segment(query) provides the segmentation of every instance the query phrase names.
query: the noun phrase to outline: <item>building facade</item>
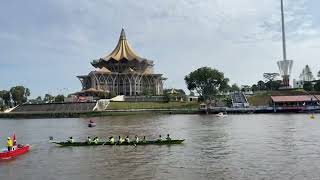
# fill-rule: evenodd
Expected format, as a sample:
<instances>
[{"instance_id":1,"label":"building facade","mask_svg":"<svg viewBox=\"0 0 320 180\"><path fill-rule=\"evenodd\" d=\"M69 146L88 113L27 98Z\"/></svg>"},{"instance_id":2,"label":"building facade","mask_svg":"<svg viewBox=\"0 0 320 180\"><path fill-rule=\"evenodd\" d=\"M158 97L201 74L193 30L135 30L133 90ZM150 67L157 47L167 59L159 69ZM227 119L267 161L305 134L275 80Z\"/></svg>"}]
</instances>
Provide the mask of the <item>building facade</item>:
<instances>
[{"instance_id":1,"label":"building facade","mask_svg":"<svg viewBox=\"0 0 320 180\"><path fill-rule=\"evenodd\" d=\"M124 29L122 29L118 43L114 50L108 55L104 57L98 59L91 62L92 66L97 69L95 71L91 71L88 75L77 76L82 84L82 91L90 91L112 93L116 95L136 96L139 95L163 95L163 83L166 78L162 78L162 74L155 74L153 70L154 62L145 58L142 58L135 53L130 46L127 40L126 35Z\"/></svg>"}]
</instances>

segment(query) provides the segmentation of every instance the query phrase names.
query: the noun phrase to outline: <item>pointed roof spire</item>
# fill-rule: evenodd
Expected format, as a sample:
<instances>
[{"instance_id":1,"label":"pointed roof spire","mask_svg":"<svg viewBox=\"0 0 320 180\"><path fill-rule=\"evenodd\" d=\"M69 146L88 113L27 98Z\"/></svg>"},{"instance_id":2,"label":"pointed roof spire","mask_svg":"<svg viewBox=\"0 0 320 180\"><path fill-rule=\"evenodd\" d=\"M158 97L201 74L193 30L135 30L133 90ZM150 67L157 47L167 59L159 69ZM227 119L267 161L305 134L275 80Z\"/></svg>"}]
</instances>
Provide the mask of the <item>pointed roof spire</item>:
<instances>
[{"instance_id":1,"label":"pointed roof spire","mask_svg":"<svg viewBox=\"0 0 320 180\"><path fill-rule=\"evenodd\" d=\"M126 40L126 36L124 28L122 28L120 35L120 40Z\"/></svg>"},{"instance_id":2,"label":"pointed roof spire","mask_svg":"<svg viewBox=\"0 0 320 180\"><path fill-rule=\"evenodd\" d=\"M101 58L103 60L108 61L112 59L118 61L123 60L121 59L126 59L130 61L133 60L139 60L137 61L147 60L144 58L142 58L137 55L130 46L126 38L126 34L125 33L124 28L122 28L117 46L115 48L110 54L106 56Z\"/></svg>"}]
</instances>

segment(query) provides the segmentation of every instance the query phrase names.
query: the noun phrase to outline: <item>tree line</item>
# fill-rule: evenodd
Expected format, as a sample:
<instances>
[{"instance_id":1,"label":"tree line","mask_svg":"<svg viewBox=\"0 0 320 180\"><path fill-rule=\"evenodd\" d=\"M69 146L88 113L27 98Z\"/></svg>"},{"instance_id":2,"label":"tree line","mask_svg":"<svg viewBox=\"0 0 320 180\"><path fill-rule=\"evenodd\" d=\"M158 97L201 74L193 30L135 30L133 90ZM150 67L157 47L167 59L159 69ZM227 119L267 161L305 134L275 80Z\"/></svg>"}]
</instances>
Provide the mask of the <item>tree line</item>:
<instances>
[{"instance_id":1,"label":"tree line","mask_svg":"<svg viewBox=\"0 0 320 180\"><path fill-rule=\"evenodd\" d=\"M8 90L0 90L0 111L2 111L8 108L11 108L28 102L29 103L33 104L46 103L53 103L64 102L65 96L60 94L61 95L54 96L49 94L45 94L45 95L42 99L41 95L34 99L28 99L28 97L30 97L30 89L20 85L21 86L16 86L12 87Z\"/></svg>"},{"instance_id":2,"label":"tree line","mask_svg":"<svg viewBox=\"0 0 320 180\"><path fill-rule=\"evenodd\" d=\"M0 108L1 110L18 105L25 103L30 95L30 91L29 89L24 87L25 86L15 86L11 88L9 89L11 90L1 90L0 93L0 100L1 100L0 104Z\"/></svg>"},{"instance_id":3,"label":"tree line","mask_svg":"<svg viewBox=\"0 0 320 180\"><path fill-rule=\"evenodd\" d=\"M264 80L265 81L261 80L251 86L246 86L242 89L236 84L229 85L229 78L225 77L224 73L210 67L202 67L186 75L184 79L188 89L191 93L195 92L204 100L209 100L214 99L223 92L229 92L244 91L248 89L253 92L260 91L273 91L278 90L282 85L282 80L279 80L280 74L276 73L264 73L263 76ZM317 75L319 79L315 80L314 78L306 77L313 81L304 81L303 89L307 91L320 91L320 70ZM307 65L303 72L305 78L306 75L310 75L310 69Z\"/></svg>"}]
</instances>

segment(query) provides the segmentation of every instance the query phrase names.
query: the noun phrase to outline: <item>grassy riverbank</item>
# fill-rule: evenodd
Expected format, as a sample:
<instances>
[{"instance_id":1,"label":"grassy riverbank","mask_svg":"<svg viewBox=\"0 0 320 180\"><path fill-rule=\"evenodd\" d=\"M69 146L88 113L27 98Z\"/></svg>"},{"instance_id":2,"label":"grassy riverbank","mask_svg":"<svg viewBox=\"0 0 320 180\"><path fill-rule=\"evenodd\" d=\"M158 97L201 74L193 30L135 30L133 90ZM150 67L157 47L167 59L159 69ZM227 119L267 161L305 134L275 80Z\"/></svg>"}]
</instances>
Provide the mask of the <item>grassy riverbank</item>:
<instances>
[{"instance_id":1,"label":"grassy riverbank","mask_svg":"<svg viewBox=\"0 0 320 180\"><path fill-rule=\"evenodd\" d=\"M300 89L295 89L291 90L287 90L269 91L264 91L256 92L255 95L251 96L248 97L248 100L251 106L266 106L270 105L271 97L272 96L287 96L302 95L306 95L313 94L315 93L304 91L306 90ZM319 92L316 93L319 94Z\"/></svg>"}]
</instances>

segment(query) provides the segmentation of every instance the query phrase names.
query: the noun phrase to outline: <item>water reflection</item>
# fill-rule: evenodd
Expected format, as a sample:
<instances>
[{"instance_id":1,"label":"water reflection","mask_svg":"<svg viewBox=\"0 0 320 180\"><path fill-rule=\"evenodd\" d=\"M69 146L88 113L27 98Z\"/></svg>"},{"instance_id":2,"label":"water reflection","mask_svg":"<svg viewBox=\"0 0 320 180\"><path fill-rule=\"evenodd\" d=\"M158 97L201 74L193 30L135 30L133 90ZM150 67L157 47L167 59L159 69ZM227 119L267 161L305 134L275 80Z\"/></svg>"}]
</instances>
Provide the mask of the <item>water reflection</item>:
<instances>
[{"instance_id":1,"label":"water reflection","mask_svg":"<svg viewBox=\"0 0 320 180\"><path fill-rule=\"evenodd\" d=\"M98 126L91 128L86 127L90 118L58 119L48 119L8 120L0 119L0 133L1 143L5 145L5 137L15 131L20 142L29 143L33 145L31 152L14 160L4 162L0 162L0 179L56 179L63 176L67 179L178 179L290 179L308 179L317 178L320 165L320 142L320 121L307 119L305 115L294 115L230 115L224 118L207 115L156 115L105 117L93 118ZM164 135L168 133L177 138L186 138L185 144L173 146L126 146L75 147L59 148L48 143L48 137L53 136L58 140L64 140L71 135L77 140L85 140L87 136L98 136L104 140L111 135L116 136L146 136L150 139L155 139L160 134Z\"/></svg>"}]
</instances>

